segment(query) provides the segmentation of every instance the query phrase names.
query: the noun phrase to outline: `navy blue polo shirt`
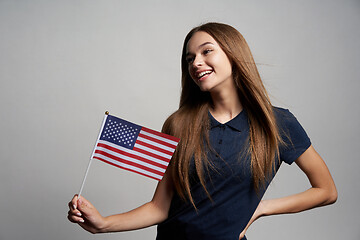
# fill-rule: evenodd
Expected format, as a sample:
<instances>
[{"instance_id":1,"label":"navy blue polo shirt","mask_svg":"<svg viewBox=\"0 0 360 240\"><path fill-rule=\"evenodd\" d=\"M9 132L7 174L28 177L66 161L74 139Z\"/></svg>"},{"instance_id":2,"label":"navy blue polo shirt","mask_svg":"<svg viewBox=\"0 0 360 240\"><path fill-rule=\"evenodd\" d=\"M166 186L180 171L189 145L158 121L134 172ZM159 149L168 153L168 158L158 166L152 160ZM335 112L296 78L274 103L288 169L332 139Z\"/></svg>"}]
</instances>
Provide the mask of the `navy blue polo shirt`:
<instances>
[{"instance_id":1,"label":"navy blue polo shirt","mask_svg":"<svg viewBox=\"0 0 360 240\"><path fill-rule=\"evenodd\" d=\"M253 214L265 191L256 192L252 182L250 159L246 152L249 139L249 128L248 119L245 109L240 114L225 124L220 124L209 112L210 124L209 138L211 146L216 151L209 151L208 156L212 166L205 174L206 186L211 196L210 200L201 185L195 172L193 164L190 166L191 190L197 210L192 205L189 201L184 201L175 193L171 203L168 219L158 225L157 240L172 240L183 239L200 240L204 239L211 240L237 240L241 232L245 227ZM280 147L280 160L290 164L296 160L311 144L307 134L293 115L287 110L279 108L273 108L282 138L288 144Z\"/></svg>"}]
</instances>

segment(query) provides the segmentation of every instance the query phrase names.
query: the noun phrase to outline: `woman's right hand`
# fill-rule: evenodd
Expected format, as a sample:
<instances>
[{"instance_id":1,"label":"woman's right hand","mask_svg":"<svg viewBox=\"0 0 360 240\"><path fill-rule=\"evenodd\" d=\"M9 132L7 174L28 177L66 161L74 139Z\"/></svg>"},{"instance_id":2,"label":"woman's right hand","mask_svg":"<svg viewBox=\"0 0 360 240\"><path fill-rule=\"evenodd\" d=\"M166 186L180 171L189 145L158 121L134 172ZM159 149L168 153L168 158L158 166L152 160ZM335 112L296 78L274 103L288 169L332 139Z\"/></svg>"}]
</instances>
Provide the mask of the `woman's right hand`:
<instances>
[{"instance_id":1,"label":"woman's right hand","mask_svg":"<svg viewBox=\"0 0 360 240\"><path fill-rule=\"evenodd\" d=\"M105 226L106 222L104 217L100 215L96 208L87 200L81 195L79 199L76 194L69 203L69 207L68 218L72 223L77 223L84 229L94 234L96 233L105 232Z\"/></svg>"}]
</instances>

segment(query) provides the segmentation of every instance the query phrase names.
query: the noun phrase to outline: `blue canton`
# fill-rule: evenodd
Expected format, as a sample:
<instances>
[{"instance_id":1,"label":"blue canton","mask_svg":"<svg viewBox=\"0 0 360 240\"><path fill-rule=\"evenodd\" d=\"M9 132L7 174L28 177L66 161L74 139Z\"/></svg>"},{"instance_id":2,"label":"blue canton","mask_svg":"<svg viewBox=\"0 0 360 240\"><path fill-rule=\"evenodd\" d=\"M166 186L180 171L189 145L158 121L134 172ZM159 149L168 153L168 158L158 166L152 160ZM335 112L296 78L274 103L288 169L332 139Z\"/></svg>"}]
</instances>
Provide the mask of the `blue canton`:
<instances>
[{"instance_id":1,"label":"blue canton","mask_svg":"<svg viewBox=\"0 0 360 240\"><path fill-rule=\"evenodd\" d=\"M119 118L109 115L108 115L101 134L100 139L101 140L107 141L115 144L129 149L133 149L134 146L141 129L141 126L135 124Z\"/></svg>"}]
</instances>

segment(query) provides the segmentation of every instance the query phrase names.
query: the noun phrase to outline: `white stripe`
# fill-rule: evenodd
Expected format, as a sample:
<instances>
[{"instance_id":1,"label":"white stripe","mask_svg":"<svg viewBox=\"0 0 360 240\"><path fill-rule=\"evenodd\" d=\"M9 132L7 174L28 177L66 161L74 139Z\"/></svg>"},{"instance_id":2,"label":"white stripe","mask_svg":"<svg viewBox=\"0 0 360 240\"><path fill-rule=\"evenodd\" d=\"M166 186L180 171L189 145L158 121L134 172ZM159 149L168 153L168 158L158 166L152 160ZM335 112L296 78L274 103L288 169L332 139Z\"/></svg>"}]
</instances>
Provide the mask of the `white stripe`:
<instances>
[{"instance_id":1,"label":"white stripe","mask_svg":"<svg viewBox=\"0 0 360 240\"><path fill-rule=\"evenodd\" d=\"M155 154L166 158L170 160L172 156L161 152L155 150L150 148L137 143L135 143L134 147L140 148L141 149Z\"/></svg>"},{"instance_id":2,"label":"white stripe","mask_svg":"<svg viewBox=\"0 0 360 240\"><path fill-rule=\"evenodd\" d=\"M176 147L178 144L177 142L163 137L161 137L157 135L155 135L145 131L146 130L141 130L140 133L151 137L157 139L158 139L165 142L172 144L176 149Z\"/></svg>"},{"instance_id":3,"label":"white stripe","mask_svg":"<svg viewBox=\"0 0 360 240\"><path fill-rule=\"evenodd\" d=\"M168 166L169 163L160 159L155 158L151 156L145 154L132 150L120 146L103 140L99 140L99 143L105 144L109 146L117 149L123 151L128 152L132 154L155 162L165 166Z\"/></svg>"},{"instance_id":4,"label":"white stripe","mask_svg":"<svg viewBox=\"0 0 360 240\"><path fill-rule=\"evenodd\" d=\"M122 163L107 157L100 154L95 153L94 156L96 156L114 164L118 166L124 167L125 168L134 170L145 174L153 177L159 180L163 179L161 178L163 177L159 175L151 172L149 172L143 169L137 167Z\"/></svg>"},{"instance_id":5,"label":"white stripe","mask_svg":"<svg viewBox=\"0 0 360 240\"><path fill-rule=\"evenodd\" d=\"M97 147L97 150L100 150L108 153L112 155L120 158L124 160L130 161L143 166L156 170L161 172L165 172L165 169L158 167L148 163L144 162L140 160L123 155L110 150L102 147Z\"/></svg>"},{"instance_id":6,"label":"white stripe","mask_svg":"<svg viewBox=\"0 0 360 240\"><path fill-rule=\"evenodd\" d=\"M148 139L143 138L139 136L137 139L137 140L142 141L149 144L163 149L169 151L173 153L175 150L175 148L171 148L158 143L150 140Z\"/></svg>"}]
</instances>

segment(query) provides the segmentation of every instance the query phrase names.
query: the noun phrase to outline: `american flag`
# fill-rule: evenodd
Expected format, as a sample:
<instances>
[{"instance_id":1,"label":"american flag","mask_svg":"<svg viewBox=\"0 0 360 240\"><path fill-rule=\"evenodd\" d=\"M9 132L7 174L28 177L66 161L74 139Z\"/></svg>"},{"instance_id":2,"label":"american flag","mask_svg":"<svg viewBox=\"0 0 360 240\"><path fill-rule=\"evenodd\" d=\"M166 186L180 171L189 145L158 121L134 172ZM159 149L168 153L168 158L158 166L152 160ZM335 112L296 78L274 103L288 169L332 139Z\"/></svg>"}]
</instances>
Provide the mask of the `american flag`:
<instances>
[{"instance_id":1,"label":"american flag","mask_svg":"<svg viewBox=\"0 0 360 240\"><path fill-rule=\"evenodd\" d=\"M97 159L120 168L128 170L157 180L161 180L180 139L174 137L169 135L146 128L116 117L111 115L107 115L104 122L97 142L94 151L93 158Z\"/></svg>"}]
</instances>

